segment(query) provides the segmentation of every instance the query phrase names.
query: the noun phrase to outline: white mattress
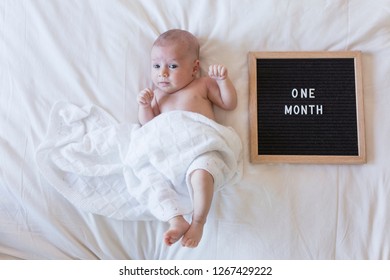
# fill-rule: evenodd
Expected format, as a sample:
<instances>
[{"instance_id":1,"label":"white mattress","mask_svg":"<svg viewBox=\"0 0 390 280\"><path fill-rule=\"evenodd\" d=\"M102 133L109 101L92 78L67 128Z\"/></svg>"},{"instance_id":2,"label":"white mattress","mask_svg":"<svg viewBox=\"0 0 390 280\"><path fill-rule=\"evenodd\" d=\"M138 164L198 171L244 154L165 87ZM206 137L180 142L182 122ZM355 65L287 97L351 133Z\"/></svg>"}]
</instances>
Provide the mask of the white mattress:
<instances>
[{"instance_id":1,"label":"white mattress","mask_svg":"<svg viewBox=\"0 0 390 280\"><path fill-rule=\"evenodd\" d=\"M182 1L170 0L140 1L27 1L1 0L0 8L0 258L43 259L390 259L390 153L388 146L390 135L390 1L341 0L337 1L314 0L292 1L275 0L253 1L248 0ZM201 64L203 71L212 63L221 63L227 66L238 93L239 107L233 112L217 111L218 120L223 124L234 127L244 144L244 175L241 182L218 193L215 197L202 242L197 249L182 248L179 244L169 247L163 245L162 236L168 225L158 221L136 222L116 220L84 212L71 204L50 185L38 171L34 156L36 148L44 137L51 107L59 100L68 101L80 106L95 104L103 108L121 122L137 122L136 94L149 84L149 48L159 34L171 28L187 29L199 38L201 45ZM366 132L367 163L362 165L254 164L249 163L248 63L246 54L250 51L341 51L362 50L364 104Z\"/></svg>"}]
</instances>

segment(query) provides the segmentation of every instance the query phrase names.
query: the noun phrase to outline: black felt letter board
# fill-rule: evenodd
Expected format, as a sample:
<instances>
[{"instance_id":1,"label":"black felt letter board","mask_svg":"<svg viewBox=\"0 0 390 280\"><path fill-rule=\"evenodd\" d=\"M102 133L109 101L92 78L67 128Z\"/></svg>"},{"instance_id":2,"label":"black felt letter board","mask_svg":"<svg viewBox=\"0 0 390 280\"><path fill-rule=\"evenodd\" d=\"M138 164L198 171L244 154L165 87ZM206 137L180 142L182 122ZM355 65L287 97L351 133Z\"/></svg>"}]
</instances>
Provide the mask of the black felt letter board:
<instances>
[{"instance_id":1,"label":"black felt letter board","mask_svg":"<svg viewBox=\"0 0 390 280\"><path fill-rule=\"evenodd\" d=\"M364 126L361 91L360 52L336 53L323 52L319 53L290 53L250 53L250 76L251 158L252 162L347 163L361 163L365 161L364 144Z\"/></svg>"}]
</instances>

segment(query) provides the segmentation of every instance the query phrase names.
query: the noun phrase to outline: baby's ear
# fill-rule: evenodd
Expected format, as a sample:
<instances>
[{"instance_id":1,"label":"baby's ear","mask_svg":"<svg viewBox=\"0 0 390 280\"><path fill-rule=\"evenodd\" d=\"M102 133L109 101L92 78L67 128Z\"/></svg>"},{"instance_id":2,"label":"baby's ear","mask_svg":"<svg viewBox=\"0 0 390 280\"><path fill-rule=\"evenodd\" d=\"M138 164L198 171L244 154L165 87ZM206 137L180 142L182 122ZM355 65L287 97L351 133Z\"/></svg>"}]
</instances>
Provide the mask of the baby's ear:
<instances>
[{"instance_id":1,"label":"baby's ear","mask_svg":"<svg viewBox=\"0 0 390 280\"><path fill-rule=\"evenodd\" d=\"M197 76L199 74L200 70L200 62L198 59L194 61L193 70L193 76Z\"/></svg>"}]
</instances>

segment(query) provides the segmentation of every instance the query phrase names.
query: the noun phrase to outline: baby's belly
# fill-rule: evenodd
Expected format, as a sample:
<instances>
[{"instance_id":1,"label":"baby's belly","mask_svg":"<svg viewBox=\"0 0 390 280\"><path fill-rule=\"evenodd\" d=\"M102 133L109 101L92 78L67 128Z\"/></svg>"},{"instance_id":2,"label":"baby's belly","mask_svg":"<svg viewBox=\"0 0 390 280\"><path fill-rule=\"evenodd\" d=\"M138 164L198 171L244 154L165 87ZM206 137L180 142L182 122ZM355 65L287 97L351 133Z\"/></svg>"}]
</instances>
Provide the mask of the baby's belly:
<instances>
[{"instance_id":1,"label":"baby's belly","mask_svg":"<svg viewBox=\"0 0 390 280\"><path fill-rule=\"evenodd\" d=\"M200 106L192 106L195 104L187 104L189 105L181 106L169 106L169 108L163 108L165 109L160 111L165 112L178 110L183 111L188 111L201 114L213 120L215 120L215 115L212 106L208 105L209 104L204 104Z\"/></svg>"}]
</instances>

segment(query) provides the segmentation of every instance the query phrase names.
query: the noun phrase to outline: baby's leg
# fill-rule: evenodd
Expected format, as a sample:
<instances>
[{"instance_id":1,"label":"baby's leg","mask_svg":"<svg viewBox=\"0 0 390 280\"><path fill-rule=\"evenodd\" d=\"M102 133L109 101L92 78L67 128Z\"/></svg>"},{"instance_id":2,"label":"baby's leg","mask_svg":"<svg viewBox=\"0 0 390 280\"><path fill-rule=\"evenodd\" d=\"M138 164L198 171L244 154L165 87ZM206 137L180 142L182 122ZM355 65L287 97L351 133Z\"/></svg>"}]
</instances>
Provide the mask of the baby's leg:
<instances>
[{"instance_id":1,"label":"baby's leg","mask_svg":"<svg viewBox=\"0 0 390 280\"><path fill-rule=\"evenodd\" d=\"M208 213L210 209L214 191L214 180L212 175L208 172L202 169L196 169L191 175L190 179L193 190L193 205L194 207L192 221L190 226L187 232L185 233L181 242L183 246L190 247L192 248L198 246L199 243L202 237L204 224L206 223Z\"/></svg>"}]
</instances>

